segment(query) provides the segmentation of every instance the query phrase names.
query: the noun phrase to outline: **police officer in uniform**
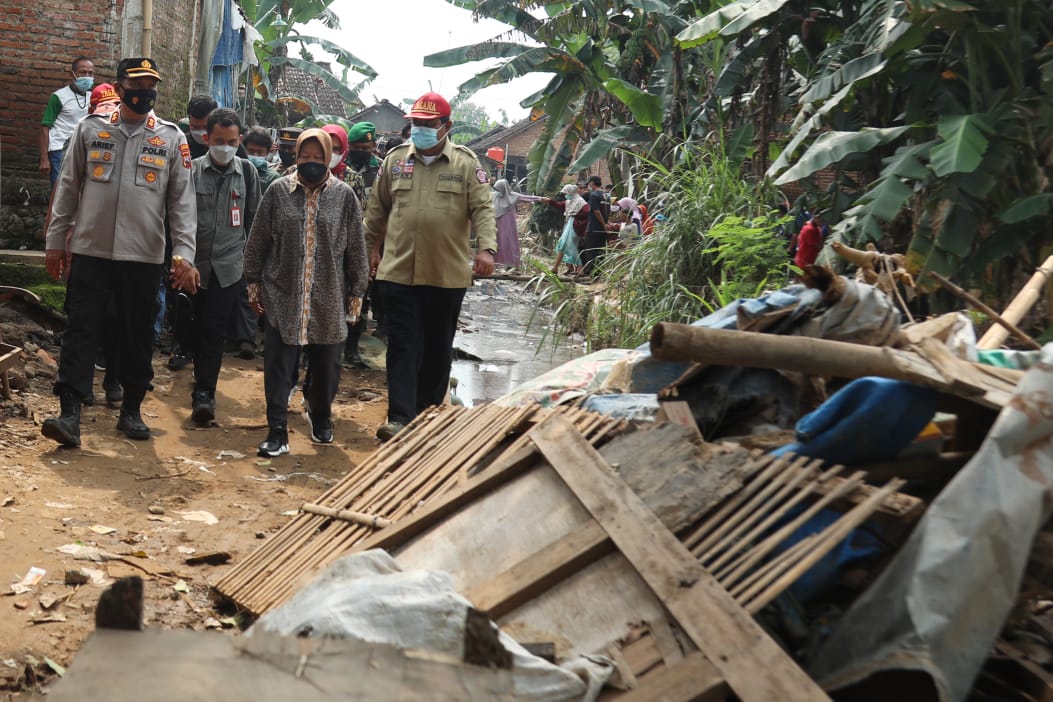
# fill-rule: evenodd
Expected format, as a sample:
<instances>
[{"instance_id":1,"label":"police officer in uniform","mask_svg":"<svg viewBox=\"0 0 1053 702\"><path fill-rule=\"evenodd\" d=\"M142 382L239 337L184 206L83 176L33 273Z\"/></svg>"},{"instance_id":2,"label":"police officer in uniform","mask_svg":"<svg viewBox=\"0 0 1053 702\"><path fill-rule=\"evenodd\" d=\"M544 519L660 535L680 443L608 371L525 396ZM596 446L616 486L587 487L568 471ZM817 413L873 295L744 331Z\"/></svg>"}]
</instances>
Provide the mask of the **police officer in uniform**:
<instances>
[{"instance_id":1,"label":"police officer in uniform","mask_svg":"<svg viewBox=\"0 0 1053 702\"><path fill-rule=\"evenodd\" d=\"M465 291L472 283L472 274L485 275L492 273L496 251L496 229L488 176L473 151L447 139L452 127L450 104L438 93L427 93L417 100L407 118L412 120L411 143L390 150L381 166L366 208L366 235L378 286L382 288L388 332L387 375L389 398L388 422L378 429L377 437L387 441L425 408L442 402L446 393L452 361L452 343ZM471 265L470 235L474 227L479 248Z\"/></svg>"},{"instance_id":2,"label":"police officer in uniform","mask_svg":"<svg viewBox=\"0 0 1053 702\"><path fill-rule=\"evenodd\" d=\"M156 293L165 253L165 216L169 219L173 253L171 276L176 287L195 293L200 279L195 267L196 198L191 178L191 159L186 139L176 124L160 119L152 112L161 76L150 58L125 58L118 65L116 90L121 99L120 109L107 116L91 115L81 121L73 134L52 204L51 217L46 234L46 267L56 280L68 274L66 308L67 318L54 393L60 398L61 416L44 421L41 433L65 446L80 446L80 408L82 399L90 395L96 354L106 303L111 294L116 306L118 328L104 331L119 336L119 379L125 393L117 428L131 439L148 440L151 432L141 419L140 406L153 377L151 361L154 318L157 312ZM66 233L73 227L68 246L73 258L66 271Z\"/></svg>"},{"instance_id":3,"label":"police officer in uniform","mask_svg":"<svg viewBox=\"0 0 1053 702\"><path fill-rule=\"evenodd\" d=\"M296 154L295 149L297 141L303 129L296 127L286 127L278 130L278 154L281 166L279 170L282 175L288 175L295 172L295 166Z\"/></svg>"}]
</instances>

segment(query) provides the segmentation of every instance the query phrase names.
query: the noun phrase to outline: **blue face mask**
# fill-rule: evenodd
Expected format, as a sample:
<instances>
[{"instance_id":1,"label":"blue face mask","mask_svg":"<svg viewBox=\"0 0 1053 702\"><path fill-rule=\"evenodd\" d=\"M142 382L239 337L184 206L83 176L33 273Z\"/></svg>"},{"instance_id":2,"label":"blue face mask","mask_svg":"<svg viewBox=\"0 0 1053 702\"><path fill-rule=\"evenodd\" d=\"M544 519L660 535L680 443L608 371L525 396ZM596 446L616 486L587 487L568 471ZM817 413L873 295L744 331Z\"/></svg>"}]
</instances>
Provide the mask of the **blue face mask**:
<instances>
[{"instance_id":1,"label":"blue face mask","mask_svg":"<svg viewBox=\"0 0 1053 702\"><path fill-rule=\"evenodd\" d=\"M94 84L94 76L82 76L80 77L76 77L75 82L75 86L84 93L91 90Z\"/></svg>"},{"instance_id":2,"label":"blue face mask","mask_svg":"<svg viewBox=\"0 0 1053 702\"><path fill-rule=\"evenodd\" d=\"M263 168L267 162L267 158L262 156L258 156L250 155L248 159L255 167L259 168Z\"/></svg>"},{"instance_id":3,"label":"blue face mask","mask_svg":"<svg viewBox=\"0 0 1053 702\"><path fill-rule=\"evenodd\" d=\"M414 125L411 127L410 138L413 144L417 149L426 150L434 147L439 143L438 136L438 128L433 128Z\"/></svg>"}]
</instances>

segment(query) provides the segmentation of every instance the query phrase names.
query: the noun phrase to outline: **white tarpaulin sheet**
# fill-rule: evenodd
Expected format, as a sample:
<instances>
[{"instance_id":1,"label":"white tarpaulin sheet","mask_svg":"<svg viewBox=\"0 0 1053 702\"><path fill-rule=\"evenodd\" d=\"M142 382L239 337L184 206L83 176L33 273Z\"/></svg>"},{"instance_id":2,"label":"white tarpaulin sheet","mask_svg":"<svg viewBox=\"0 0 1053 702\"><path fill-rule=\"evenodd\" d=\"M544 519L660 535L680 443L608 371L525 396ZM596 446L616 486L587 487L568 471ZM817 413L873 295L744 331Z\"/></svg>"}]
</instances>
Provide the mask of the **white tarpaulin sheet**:
<instances>
[{"instance_id":1,"label":"white tarpaulin sheet","mask_svg":"<svg viewBox=\"0 0 1053 702\"><path fill-rule=\"evenodd\" d=\"M247 631L248 636L256 629L277 634L317 637L355 638L369 642L393 645L402 649L432 651L458 657L463 657L466 613L472 604L455 591L452 579L447 573L427 570L404 570L384 551L373 550L344 557L334 562L315 580L299 591L282 606L266 613ZM499 641L512 655L516 699L541 701L592 700L614 668L604 660L582 657L572 662L573 673L533 655L501 631Z\"/></svg>"},{"instance_id":2,"label":"white tarpaulin sheet","mask_svg":"<svg viewBox=\"0 0 1053 702\"><path fill-rule=\"evenodd\" d=\"M942 702L965 700L1014 603L1034 539L1053 509L1053 343L1043 348L1042 361L1025 374L977 453L933 502L912 535L881 576L850 609L821 649L809 671L827 690L835 690L887 672L908 669L931 675Z\"/></svg>"}]
</instances>

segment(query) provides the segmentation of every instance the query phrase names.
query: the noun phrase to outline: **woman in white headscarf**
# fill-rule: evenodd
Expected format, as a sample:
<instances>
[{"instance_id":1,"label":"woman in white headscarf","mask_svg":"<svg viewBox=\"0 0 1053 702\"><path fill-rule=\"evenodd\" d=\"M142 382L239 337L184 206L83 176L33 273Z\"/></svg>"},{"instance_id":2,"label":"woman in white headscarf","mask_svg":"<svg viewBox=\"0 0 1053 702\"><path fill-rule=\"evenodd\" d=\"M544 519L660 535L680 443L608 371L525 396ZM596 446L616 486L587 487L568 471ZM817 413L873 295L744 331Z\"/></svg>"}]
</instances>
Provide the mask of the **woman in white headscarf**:
<instances>
[{"instance_id":1,"label":"woman in white headscarf","mask_svg":"<svg viewBox=\"0 0 1053 702\"><path fill-rule=\"evenodd\" d=\"M519 201L528 202L540 201L544 198L515 192L505 179L500 179L493 185L493 200L497 230L497 253L494 257L495 264L500 264L514 268L518 268L521 264L521 258L516 219L516 206Z\"/></svg>"},{"instance_id":2,"label":"woman in white headscarf","mask_svg":"<svg viewBox=\"0 0 1053 702\"><path fill-rule=\"evenodd\" d=\"M579 241L584 235L589 210L589 206L581 196L579 186L575 184L567 184L560 190L566 197L564 202L548 201L550 205L563 210L565 217L565 223L556 248L557 256L552 272L558 276L560 265L565 262L571 269L571 274L580 274L581 259L579 249Z\"/></svg>"},{"instance_id":3,"label":"woman in white headscarf","mask_svg":"<svg viewBox=\"0 0 1053 702\"><path fill-rule=\"evenodd\" d=\"M631 236L637 240L643 234L643 222L644 216L637 203L634 199L627 197L623 197L617 201L619 211L625 213L628 222L635 226L635 231Z\"/></svg>"}]
</instances>

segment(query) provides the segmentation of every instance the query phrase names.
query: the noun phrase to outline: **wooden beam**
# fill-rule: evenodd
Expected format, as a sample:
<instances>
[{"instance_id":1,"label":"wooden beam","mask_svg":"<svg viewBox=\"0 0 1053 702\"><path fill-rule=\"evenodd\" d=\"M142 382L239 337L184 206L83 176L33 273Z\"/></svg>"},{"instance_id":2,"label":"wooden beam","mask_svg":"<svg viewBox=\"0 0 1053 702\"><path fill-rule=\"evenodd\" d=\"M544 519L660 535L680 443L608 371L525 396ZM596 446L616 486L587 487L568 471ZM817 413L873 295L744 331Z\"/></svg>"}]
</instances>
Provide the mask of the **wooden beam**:
<instances>
[{"instance_id":1,"label":"wooden beam","mask_svg":"<svg viewBox=\"0 0 1053 702\"><path fill-rule=\"evenodd\" d=\"M636 688L617 697L618 702L715 702L726 699L730 691L719 671L699 652L694 652L678 663L663 669L658 669L642 679L638 679Z\"/></svg>"},{"instance_id":2,"label":"wooden beam","mask_svg":"<svg viewBox=\"0 0 1053 702\"><path fill-rule=\"evenodd\" d=\"M851 378L878 376L905 381L962 395L975 402L999 409L1008 402L1012 394L1012 385L991 379L985 383L983 390L963 392L957 381L957 372L948 378L931 360L918 353L889 347L876 347L808 337L778 335L717 329L670 323L659 323L653 328L650 341L652 354L656 359L794 371L811 375ZM968 365L964 360L956 364Z\"/></svg>"},{"instance_id":3,"label":"wooden beam","mask_svg":"<svg viewBox=\"0 0 1053 702\"><path fill-rule=\"evenodd\" d=\"M466 598L495 620L545 592L553 586L614 550L613 546L604 530L593 520L583 527L545 547L487 581L472 588L466 593Z\"/></svg>"},{"instance_id":4,"label":"wooden beam","mask_svg":"<svg viewBox=\"0 0 1053 702\"><path fill-rule=\"evenodd\" d=\"M783 702L829 700L824 692L763 630L714 578L702 568L683 544L661 522L566 420L553 416L533 429L528 435L570 489L602 527L691 639L743 702Z\"/></svg>"}]
</instances>

